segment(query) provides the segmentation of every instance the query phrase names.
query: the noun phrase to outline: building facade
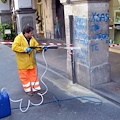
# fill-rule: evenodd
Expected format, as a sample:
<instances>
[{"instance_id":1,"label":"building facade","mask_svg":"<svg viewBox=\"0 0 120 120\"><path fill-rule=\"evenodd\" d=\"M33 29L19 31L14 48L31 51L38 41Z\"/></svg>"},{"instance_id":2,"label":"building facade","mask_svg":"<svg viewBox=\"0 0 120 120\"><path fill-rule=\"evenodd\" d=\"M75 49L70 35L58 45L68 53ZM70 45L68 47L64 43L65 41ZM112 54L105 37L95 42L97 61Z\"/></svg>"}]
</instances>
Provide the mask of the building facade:
<instances>
[{"instance_id":1,"label":"building facade","mask_svg":"<svg viewBox=\"0 0 120 120\"><path fill-rule=\"evenodd\" d=\"M66 38L65 37L65 31L64 16L64 7L60 2L59 0L34 0L34 4L36 9L37 9L36 18L37 18L36 20L37 24L36 25L37 29L37 33L44 36L45 37L50 39L54 39L55 37L55 19L57 15L60 20L60 29L61 27L60 31L61 29L62 39Z\"/></svg>"},{"instance_id":2,"label":"building facade","mask_svg":"<svg viewBox=\"0 0 120 120\"><path fill-rule=\"evenodd\" d=\"M40 37L44 37L50 39L54 39L55 37L55 17L58 16L60 20L61 24L61 29L62 39L65 39L65 33L64 16L64 7L60 2L59 0L28 0L25 2L26 1L14 0L7 0L6 4L0 1L0 6L2 6L0 9L0 21L2 24L5 23L11 23L12 21L11 17L13 13L15 15L17 30L18 35L21 31L24 25L28 24L34 27L35 30L34 35L37 40L37 38L38 34ZM8 16L9 14L9 18Z\"/></svg>"}]
</instances>

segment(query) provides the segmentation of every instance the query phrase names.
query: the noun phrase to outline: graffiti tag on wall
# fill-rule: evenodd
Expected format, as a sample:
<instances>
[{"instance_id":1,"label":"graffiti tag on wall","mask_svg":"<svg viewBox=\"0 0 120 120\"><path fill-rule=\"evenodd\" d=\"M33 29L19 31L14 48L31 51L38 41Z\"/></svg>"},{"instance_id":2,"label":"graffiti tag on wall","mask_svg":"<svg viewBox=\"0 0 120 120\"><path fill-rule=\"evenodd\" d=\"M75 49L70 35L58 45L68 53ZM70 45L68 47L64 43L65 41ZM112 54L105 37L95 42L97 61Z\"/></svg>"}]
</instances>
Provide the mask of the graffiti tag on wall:
<instances>
[{"instance_id":1,"label":"graffiti tag on wall","mask_svg":"<svg viewBox=\"0 0 120 120\"><path fill-rule=\"evenodd\" d=\"M96 43L89 46L89 42L88 27L88 18L84 17L86 16L84 14L83 17L81 17L75 16L74 23L75 27L74 25L74 30L75 44L79 45L79 43L81 48L76 53L76 57L82 65L84 65L88 67L90 66L89 63L89 47L91 50L91 52L98 52L100 50L99 47L99 43ZM110 43L109 42L109 34L107 33L103 33L99 32L100 30L100 28L99 23L104 22L108 22L109 20L109 11L108 9L107 13L100 13L102 14L95 12L91 13L92 15L92 16L90 20L91 24L90 29L91 32L95 32L97 34L93 34L92 39L96 41L99 40L106 40L106 44Z\"/></svg>"},{"instance_id":2,"label":"graffiti tag on wall","mask_svg":"<svg viewBox=\"0 0 120 120\"><path fill-rule=\"evenodd\" d=\"M89 66L88 55L89 57L89 52L88 47L89 49L89 45L88 41L89 37L87 33L88 25L87 26L88 21L86 17L85 19L85 16L81 17L81 18L77 16L75 16L75 27L74 31L75 39L75 43L80 44L82 45L81 49L76 53L76 57L79 61L80 63L84 65Z\"/></svg>"}]
</instances>

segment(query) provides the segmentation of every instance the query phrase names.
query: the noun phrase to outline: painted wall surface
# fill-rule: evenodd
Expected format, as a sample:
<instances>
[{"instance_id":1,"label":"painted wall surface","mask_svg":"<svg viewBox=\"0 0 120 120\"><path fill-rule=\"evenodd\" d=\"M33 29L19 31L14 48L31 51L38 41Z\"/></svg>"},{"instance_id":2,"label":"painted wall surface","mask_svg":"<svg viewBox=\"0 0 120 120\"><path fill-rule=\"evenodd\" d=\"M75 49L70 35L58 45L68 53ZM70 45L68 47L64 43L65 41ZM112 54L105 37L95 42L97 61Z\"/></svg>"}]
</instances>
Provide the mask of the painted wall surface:
<instances>
[{"instance_id":1,"label":"painted wall surface","mask_svg":"<svg viewBox=\"0 0 120 120\"><path fill-rule=\"evenodd\" d=\"M42 0L43 8L43 17L44 21L43 19L44 23L44 29L43 29L45 37L50 38L54 38L54 21L53 14L54 0L53 1L51 0ZM35 8L38 10L39 3L38 5L36 1L35 2L34 5L35 3ZM40 12L39 10L38 12Z\"/></svg>"},{"instance_id":2,"label":"painted wall surface","mask_svg":"<svg viewBox=\"0 0 120 120\"><path fill-rule=\"evenodd\" d=\"M0 11L3 10L1 11L6 10L10 10L9 0L6 1L8 2L4 3L3 4L0 0Z\"/></svg>"},{"instance_id":3,"label":"painted wall surface","mask_svg":"<svg viewBox=\"0 0 120 120\"><path fill-rule=\"evenodd\" d=\"M15 6L15 10L19 10L21 8L32 8L32 4L31 0L14 0Z\"/></svg>"},{"instance_id":4,"label":"painted wall surface","mask_svg":"<svg viewBox=\"0 0 120 120\"><path fill-rule=\"evenodd\" d=\"M52 1L53 0L48 0L50 1L46 0L46 3L45 1L43 2L44 8L45 13L44 11L44 16L45 20L44 18L45 22L45 27L44 25L45 29L46 37L49 38L54 38L54 22L53 15L53 11L52 4L53 6Z\"/></svg>"},{"instance_id":5,"label":"painted wall surface","mask_svg":"<svg viewBox=\"0 0 120 120\"><path fill-rule=\"evenodd\" d=\"M7 23L11 23L12 22L11 19L11 13L9 0L6 1L8 2L4 3L3 4L0 0L0 23L2 24Z\"/></svg>"}]
</instances>

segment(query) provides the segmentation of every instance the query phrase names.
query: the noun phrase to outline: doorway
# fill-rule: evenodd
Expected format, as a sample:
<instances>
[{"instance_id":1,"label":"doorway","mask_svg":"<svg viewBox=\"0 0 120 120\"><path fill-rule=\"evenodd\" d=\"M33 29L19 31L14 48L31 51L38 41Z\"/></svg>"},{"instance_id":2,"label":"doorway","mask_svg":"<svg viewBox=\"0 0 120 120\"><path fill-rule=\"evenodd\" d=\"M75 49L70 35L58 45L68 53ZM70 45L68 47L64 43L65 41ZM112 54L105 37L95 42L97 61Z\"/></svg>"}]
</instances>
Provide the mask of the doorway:
<instances>
[{"instance_id":1,"label":"doorway","mask_svg":"<svg viewBox=\"0 0 120 120\"><path fill-rule=\"evenodd\" d=\"M60 29L61 35L63 40L65 40L65 25L64 12L64 7L60 2L60 0L56 0L56 9L55 13L56 11L56 16L59 18L60 22Z\"/></svg>"}]
</instances>

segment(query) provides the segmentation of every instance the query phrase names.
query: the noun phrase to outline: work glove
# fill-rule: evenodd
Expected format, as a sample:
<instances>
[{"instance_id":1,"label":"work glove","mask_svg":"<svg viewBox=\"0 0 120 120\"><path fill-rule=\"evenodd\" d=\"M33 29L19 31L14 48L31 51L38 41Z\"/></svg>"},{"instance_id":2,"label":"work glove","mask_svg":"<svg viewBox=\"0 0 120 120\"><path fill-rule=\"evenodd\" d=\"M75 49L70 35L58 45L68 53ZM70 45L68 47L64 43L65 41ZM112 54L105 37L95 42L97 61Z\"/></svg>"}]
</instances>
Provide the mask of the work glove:
<instances>
[{"instance_id":1,"label":"work glove","mask_svg":"<svg viewBox=\"0 0 120 120\"><path fill-rule=\"evenodd\" d=\"M47 48L49 47L45 46L43 48L45 51L49 49Z\"/></svg>"},{"instance_id":2,"label":"work glove","mask_svg":"<svg viewBox=\"0 0 120 120\"><path fill-rule=\"evenodd\" d=\"M28 52L32 51L30 50L32 49L28 47L26 50Z\"/></svg>"}]
</instances>

